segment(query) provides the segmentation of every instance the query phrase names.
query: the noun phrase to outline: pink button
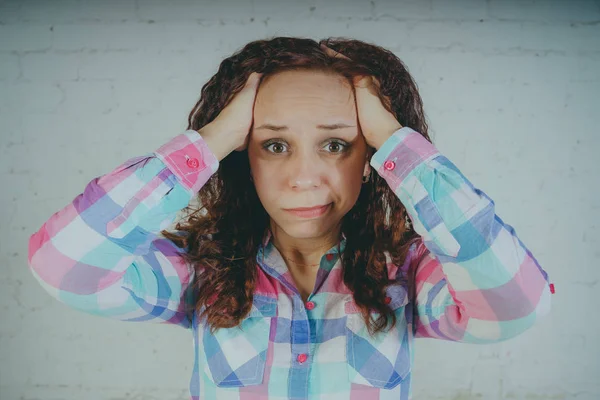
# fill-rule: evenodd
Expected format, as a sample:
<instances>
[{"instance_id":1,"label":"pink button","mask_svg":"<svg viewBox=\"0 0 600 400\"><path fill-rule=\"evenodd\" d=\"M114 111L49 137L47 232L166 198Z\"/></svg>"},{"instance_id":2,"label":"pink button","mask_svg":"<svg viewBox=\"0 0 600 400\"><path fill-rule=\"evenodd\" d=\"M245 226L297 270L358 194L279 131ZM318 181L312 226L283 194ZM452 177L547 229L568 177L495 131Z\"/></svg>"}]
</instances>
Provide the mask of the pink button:
<instances>
[{"instance_id":1,"label":"pink button","mask_svg":"<svg viewBox=\"0 0 600 400\"><path fill-rule=\"evenodd\" d=\"M191 158L187 160L187 164L189 168L195 169L199 167L199 163L198 159L194 158Z\"/></svg>"},{"instance_id":2,"label":"pink button","mask_svg":"<svg viewBox=\"0 0 600 400\"><path fill-rule=\"evenodd\" d=\"M309 301L305 303L305 305L306 309L311 310L313 310L315 307L315 303L311 301Z\"/></svg>"},{"instance_id":3,"label":"pink button","mask_svg":"<svg viewBox=\"0 0 600 400\"><path fill-rule=\"evenodd\" d=\"M387 304L390 304L391 300L391 298L389 297L385 297L384 301L386 305Z\"/></svg>"},{"instance_id":4,"label":"pink button","mask_svg":"<svg viewBox=\"0 0 600 400\"><path fill-rule=\"evenodd\" d=\"M329 261L333 260L334 256L334 254L330 254L332 253L326 255L326 259Z\"/></svg>"},{"instance_id":5,"label":"pink button","mask_svg":"<svg viewBox=\"0 0 600 400\"><path fill-rule=\"evenodd\" d=\"M300 363L304 363L307 359L307 355L305 354L299 354L297 357L297 361Z\"/></svg>"},{"instance_id":6,"label":"pink button","mask_svg":"<svg viewBox=\"0 0 600 400\"><path fill-rule=\"evenodd\" d=\"M384 168L389 171L393 170L395 167L395 162L387 160L384 164Z\"/></svg>"}]
</instances>

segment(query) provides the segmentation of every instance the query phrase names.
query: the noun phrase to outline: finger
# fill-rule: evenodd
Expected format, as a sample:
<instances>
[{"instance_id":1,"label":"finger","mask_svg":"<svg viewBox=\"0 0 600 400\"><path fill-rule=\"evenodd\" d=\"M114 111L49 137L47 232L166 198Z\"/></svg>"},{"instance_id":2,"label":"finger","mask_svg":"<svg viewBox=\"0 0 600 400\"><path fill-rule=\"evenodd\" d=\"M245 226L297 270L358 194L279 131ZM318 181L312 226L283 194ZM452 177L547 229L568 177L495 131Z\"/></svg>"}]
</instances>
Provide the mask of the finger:
<instances>
[{"instance_id":1,"label":"finger","mask_svg":"<svg viewBox=\"0 0 600 400\"><path fill-rule=\"evenodd\" d=\"M372 76L371 79L372 77L372 83L379 88L381 87L381 85L380 81L376 78Z\"/></svg>"},{"instance_id":2,"label":"finger","mask_svg":"<svg viewBox=\"0 0 600 400\"><path fill-rule=\"evenodd\" d=\"M356 76L353 81L357 92L357 96L362 96L367 93L380 99L386 107L391 107L391 101L390 97L382 94L381 89L381 85L378 79L370 75L365 76Z\"/></svg>"},{"instance_id":3,"label":"finger","mask_svg":"<svg viewBox=\"0 0 600 400\"><path fill-rule=\"evenodd\" d=\"M246 82L245 87L250 88L255 88L258 84L263 74L262 73L252 72L249 77L248 77Z\"/></svg>"},{"instance_id":4,"label":"finger","mask_svg":"<svg viewBox=\"0 0 600 400\"><path fill-rule=\"evenodd\" d=\"M364 88L372 86L376 86L377 88L381 88L381 84L378 79L371 75L358 75L353 78L353 82L355 86L359 86Z\"/></svg>"},{"instance_id":5,"label":"finger","mask_svg":"<svg viewBox=\"0 0 600 400\"><path fill-rule=\"evenodd\" d=\"M322 44L322 45L319 46L324 50L327 55L333 58L334 58L337 56L337 52L335 50L331 49L326 46Z\"/></svg>"},{"instance_id":6,"label":"finger","mask_svg":"<svg viewBox=\"0 0 600 400\"><path fill-rule=\"evenodd\" d=\"M372 76L368 75L361 75L353 77L353 82L354 86L358 89L369 89L372 93L374 86L377 86L376 85Z\"/></svg>"},{"instance_id":7,"label":"finger","mask_svg":"<svg viewBox=\"0 0 600 400\"><path fill-rule=\"evenodd\" d=\"M323 44L320 44L320 47L324 50L326 54L333 58L337 58L338 57L349 60L351 59L338 52L330 48Z\"/></svg>"}]
</instances>

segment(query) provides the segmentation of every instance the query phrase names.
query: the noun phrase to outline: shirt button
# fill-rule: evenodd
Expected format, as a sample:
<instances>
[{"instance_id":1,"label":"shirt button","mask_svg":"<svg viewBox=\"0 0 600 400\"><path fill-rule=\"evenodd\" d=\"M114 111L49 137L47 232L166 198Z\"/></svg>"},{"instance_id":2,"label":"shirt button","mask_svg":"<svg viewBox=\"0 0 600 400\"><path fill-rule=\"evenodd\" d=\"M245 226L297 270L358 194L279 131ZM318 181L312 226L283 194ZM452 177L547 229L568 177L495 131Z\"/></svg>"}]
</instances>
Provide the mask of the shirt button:
<instances>
[{"instance_id":1,"label":"shirt button","mask_svg":"<svg viewBox=\"0 0 600 400\"><path fill-rule=\"evenodd\" d=\"M307 359L307 355L305 354L299 354L297 357L297 361L300 363L304 363Z\"/></svg>"},{"instance_id":2,"label":"shirt button","mask_svg":"<svg viewBox=\"0 0 600 400\"><path fill-rule=\"evenodd\" d=\"M389 171L393 170L395 167L395 162L387 160L384 164L384 168Z\"/></svg>"},{"instance_id":3,"label":"shirt button","mask_svg":"<svg viewBox=\"0 0 600 400\"><path fill-rule=\"evenodd\" d=\"M315 303L311 301L309 301L305 303L305 305L306 309L311 310L313 310L315 307Z\"/></svg>"},{"instance_id":4,"label":"shirt button","mask_svg":"<svg viewBox=\"0 0 600 400\"><path fill-rule=\"evenodd\" d=\"M195 169L199 167L199 163L198 159L194 158L191 158L187 160L187 164L189 168Z\"/></svg>"},{"instance_id":5,"label":"shirt button","mask_svg":"<svg viewBox=\"0 0 600 400\"><path fill-rule=\"evenodd\" d=\"M391 302L391 298L389 297L385 297L384 302L386 304L390 304Z\"/></svg>"},{"instance_id":6,"label":"shirt button","mask_svg":"<svg viewBox=\"0 0 600 400\"><path fill-rule=\"evenodd\" d=\"M329 261L332 261L334 257L334 254L330 254L332 253L326 255L326 259Z\"/></svg>"}]
</instances>

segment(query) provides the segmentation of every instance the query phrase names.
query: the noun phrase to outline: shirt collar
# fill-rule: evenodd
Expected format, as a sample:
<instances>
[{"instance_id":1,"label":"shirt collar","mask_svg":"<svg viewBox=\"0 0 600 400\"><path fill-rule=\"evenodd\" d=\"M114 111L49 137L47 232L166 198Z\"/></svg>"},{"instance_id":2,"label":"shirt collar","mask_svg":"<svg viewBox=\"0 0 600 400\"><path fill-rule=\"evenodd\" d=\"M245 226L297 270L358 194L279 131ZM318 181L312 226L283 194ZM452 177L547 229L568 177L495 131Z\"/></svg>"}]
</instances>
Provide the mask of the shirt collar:
<instances>
[{"instance_id":1,"label":"shirt collar","mask_svg":"<svg viewBox=\"0 0 600 400\"><path fill-rule=\"evenodd\" d=\"M278 275L284 275L288 273L288 269L280 253L273 243L271 231L268 228L257 253L257 262L265 269L271 269L277 272ZM346 237L343 232L341 235L341 240L327 251L322 257L320 263L320 267L328 272L330 272L337 263L338 260L345 249L346 243Z\"/></svg>"}]
</instances>

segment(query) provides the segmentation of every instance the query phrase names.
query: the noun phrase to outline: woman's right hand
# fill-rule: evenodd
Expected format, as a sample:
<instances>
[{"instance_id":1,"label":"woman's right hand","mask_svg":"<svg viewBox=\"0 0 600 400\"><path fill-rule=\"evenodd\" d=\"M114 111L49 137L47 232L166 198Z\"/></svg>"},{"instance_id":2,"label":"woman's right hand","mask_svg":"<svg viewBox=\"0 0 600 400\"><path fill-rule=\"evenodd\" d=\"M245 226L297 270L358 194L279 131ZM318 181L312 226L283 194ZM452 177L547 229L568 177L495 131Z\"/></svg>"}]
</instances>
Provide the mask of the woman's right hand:
<instances>
[{"instance_id":1,"label":"woman's right hand","mask_svg":"<svg viewBox=\"0 0 600 400\"><path fill-rule=\"evenodd\" d=\"M202 128L198 131L212 151L220 161L234 150L240 151L245 149L248 141L248 137L253 121L253 110L258 86L262 74L253 72L248 78L244 87L218 115L214 120Z\"/></svg>"}]
</instances>

